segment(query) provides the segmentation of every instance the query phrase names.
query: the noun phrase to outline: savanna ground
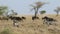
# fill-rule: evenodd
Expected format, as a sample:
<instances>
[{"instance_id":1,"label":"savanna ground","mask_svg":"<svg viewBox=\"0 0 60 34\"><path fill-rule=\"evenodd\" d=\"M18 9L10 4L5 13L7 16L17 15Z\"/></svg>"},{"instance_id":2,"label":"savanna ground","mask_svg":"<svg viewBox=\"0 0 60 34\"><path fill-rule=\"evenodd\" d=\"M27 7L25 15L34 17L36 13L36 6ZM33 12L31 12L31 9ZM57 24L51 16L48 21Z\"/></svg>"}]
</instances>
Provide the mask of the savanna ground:
<instances>
[{"instance_id":1,"label":"savanna ground","mask_svg":"<svg viewBox=\"0 0 60 34\"><path fill-rule=\"evenodd\" d=\"M8 28L14 33L12 34L60 34L60 15L56 17L56 15L51 15L53 14L49 15L46 16L56 19L57 20L56 24L58 25L51 25L49 26L45 24L43 24L43 22L42 17L45 15L39 15L37 16L41 19L32 21L31 17L33 16L31 15L24 15L26 18L26 20L25 20L22 22L23 21L19 22L19 28L15 27L14 28L11 20L8 21L4 20L0 20L0 32L4 30L3 29L7 27Z\"/></svg>"}]
</instances>

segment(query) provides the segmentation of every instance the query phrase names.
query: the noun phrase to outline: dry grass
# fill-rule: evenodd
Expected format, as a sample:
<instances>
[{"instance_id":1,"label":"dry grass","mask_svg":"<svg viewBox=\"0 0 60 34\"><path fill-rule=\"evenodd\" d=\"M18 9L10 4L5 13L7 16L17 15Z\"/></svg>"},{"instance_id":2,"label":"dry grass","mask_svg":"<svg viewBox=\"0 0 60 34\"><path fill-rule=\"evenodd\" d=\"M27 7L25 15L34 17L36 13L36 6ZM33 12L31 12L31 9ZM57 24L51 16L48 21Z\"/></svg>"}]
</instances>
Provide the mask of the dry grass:
<instances>
[{"instance_id":1,"label":"dry grass","mask_svg":"<svg viewBox=\"0 0 60 34\"><path fill-rule=\"evenodd\" d=\"M22 22L19 22L19 28L15 27L13 27L12 22L11 20L7 21L5 20L1 21L0 19L0 32L6 27L12 30L14 34L60 34L60 15L56 17L55 15L48 15L46 16L51 17L57 20L59 22L55 23L58 25L54 25L48 26L45 24L44 25L42 19L41 18L45 15L41 16L43 15L39 15L39 18L41 19L33 21L31 19L32 16L29 15L24 17L28 18Z\"/></svg>"}]
</instances>

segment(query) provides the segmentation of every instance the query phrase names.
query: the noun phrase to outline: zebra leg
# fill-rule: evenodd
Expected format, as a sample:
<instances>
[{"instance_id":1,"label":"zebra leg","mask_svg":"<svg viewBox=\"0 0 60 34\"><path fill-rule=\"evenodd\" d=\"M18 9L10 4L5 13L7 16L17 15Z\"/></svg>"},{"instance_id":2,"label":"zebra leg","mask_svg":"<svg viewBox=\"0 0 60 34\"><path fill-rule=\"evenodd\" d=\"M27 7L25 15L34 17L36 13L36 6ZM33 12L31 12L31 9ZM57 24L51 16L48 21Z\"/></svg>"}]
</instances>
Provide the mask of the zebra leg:
<instances>
[{"instance_id":1,"label":"zebra leg","mask_svg":"<svg viewBox=\"0 0 60 34\"><path fill-rule=\"evenodd\" d=\"M17 23L14 24L16 25L14 26L19 27L19 24Z\"/></svg>"}]
</instances>

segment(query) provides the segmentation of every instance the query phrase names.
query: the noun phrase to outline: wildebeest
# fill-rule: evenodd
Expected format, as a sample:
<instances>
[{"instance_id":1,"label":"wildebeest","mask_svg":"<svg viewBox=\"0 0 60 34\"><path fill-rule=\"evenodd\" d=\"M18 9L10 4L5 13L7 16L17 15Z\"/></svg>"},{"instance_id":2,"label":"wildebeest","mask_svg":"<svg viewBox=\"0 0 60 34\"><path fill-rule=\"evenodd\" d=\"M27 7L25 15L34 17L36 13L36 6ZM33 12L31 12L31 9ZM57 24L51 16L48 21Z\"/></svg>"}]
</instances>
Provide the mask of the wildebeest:
<instances>
[{"instance_id":1,"label":"wildebeest","mask_svg":"<svg viewBox=\"0 0 60 34\"><path fill-rule=\"evenodd\" d=\"M39 19L39 17L37 17L33 16L32 19L32 20Z\"/></svg>"},{"instance_id":2,"label":"wildebeest","mask_svg":"<svg viewBox=\"0 0 60 34\"><path fill-rule=\"evenodd\" d=\"M25 19L27 18L22 16L22 17L20 18Z\"/></svg>"},{"instance_id":3,"label":"wildebeest","mask_svg":"<svg viewBox=\"0 0 60 34\"><path fill-rule=\"evenodd\" d=\"M22 18L18 17L9 16L10 19L13 20L22 21Z\"/></svg>"},{"instance_id":4,"label":"wildebeest","mask_svg":"<svg viewBox=\"0 0 60 34\"><path fill-rule=\"evenodd\" d=\"M0 16L0 20L8 20L10 18L6 17L2 16L1 18Z\"/></svg>"},{"instance_id":5,"label":"wildebeest","mask_svg":"<svg viewBox=\"0 0 60 34\"><path fill-rule=\"evenodd\" d=\"M44 21L43 25L45 23L51 25L52 25L53 22L56 22L56 20L52 18L50 18L46 16L42 18L43 21L44 19Z\"/></svg>"},{"instance_id":6,"label":"wildebeest","mask_svg":"<svg viewBox=\"0 0 60 34\"><path fill-rule=\"evenodd\" d=\"M10 18L6 17L3 17L4 20L8 20Z\"/></svg>"}]
</instances>

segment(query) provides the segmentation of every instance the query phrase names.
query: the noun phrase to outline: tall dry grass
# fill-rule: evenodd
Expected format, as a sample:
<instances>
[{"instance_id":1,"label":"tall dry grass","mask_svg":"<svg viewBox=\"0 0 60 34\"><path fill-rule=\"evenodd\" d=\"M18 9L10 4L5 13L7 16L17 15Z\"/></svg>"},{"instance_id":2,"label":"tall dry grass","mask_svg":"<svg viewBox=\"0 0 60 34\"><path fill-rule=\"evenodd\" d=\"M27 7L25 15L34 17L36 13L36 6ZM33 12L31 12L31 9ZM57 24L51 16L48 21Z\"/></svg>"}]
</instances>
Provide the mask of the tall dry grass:
<instances>
[{"instance_id":1,"label":"tall dry grass","mask_svg":"<svg viewBox=\"0 0 60 34\"><path fill-rule=\"evenodd\" d=\"M31 17L33 16L31 15L24 15L26 18L26 20L25 20L22 22L23 21L19 22L19 28L13 26L12 22L13 23L11 20L6 21L8 20L0 20L0 32L4 30L5 27L8 27L10 29L12 29L10 30L14 33L12 34L60 34L60 15L56 17L56 15L39 15L37 16L41 19L32 21ZM45 24L43 24L43 20L41 18L43 17L46 16L56 19L57 20L56 24L58 25L51 25L49 26Z\"/></svg>"}]
</instances>

